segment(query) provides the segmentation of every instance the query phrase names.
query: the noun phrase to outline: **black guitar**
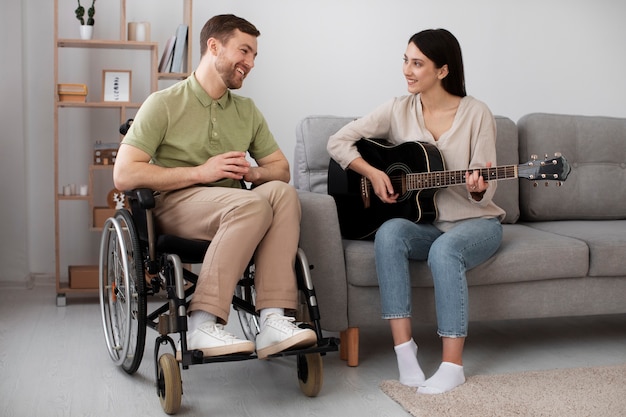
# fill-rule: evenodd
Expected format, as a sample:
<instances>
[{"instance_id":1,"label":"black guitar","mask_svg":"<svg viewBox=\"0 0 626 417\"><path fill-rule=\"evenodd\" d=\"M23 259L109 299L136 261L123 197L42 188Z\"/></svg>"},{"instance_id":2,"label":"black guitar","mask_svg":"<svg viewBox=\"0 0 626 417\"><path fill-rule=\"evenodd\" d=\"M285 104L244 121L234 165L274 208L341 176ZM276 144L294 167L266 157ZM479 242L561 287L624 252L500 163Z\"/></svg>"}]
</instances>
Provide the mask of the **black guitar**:
<instances>
[{"instance_id":1,"label":"black guitar","mask_svg":"<svg viewBox=\"0 0 626 417\"><path fill-rule=\"evenodd\" d=\"M333 196L336 202L342 235L349 239L360 239L371 238L382 223L391 218L405 218L415 222L431 222L436 219L437 211L434 201L434 195L441 188L465 184L465 170L447 171L441 154L436 146L423 142L408 142L393 146L384 140L363 138L355 144L364 159L373 166L387 173L391 180L395 191L400 195L396 204L385 204L375 195L368 179L351 170L343 170L334 160L330 160L328 175L328 193ZM533 159L524 164L484 168L480 169L480 174L485 180L492 181L520 178L532 180L549 180L564 181L571 170L565 158L559 155L541 161Z\"/></svg>"}]
</instances>

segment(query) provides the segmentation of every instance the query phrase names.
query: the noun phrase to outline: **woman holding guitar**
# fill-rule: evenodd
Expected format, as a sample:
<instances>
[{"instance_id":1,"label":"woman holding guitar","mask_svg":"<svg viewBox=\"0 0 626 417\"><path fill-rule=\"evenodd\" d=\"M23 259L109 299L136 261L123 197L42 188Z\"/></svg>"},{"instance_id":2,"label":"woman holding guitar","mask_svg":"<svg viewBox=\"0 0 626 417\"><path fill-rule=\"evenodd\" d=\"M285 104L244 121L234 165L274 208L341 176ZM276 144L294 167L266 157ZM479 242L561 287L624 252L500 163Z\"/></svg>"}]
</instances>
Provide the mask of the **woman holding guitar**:
<instances>
[{"instance_id":1,"label":"woman holding guitar","mask_svg":"<svg viewBox=\"0 0 626 417\"><path fill-rule=\"evenodd\" d=\"M398 362L400 383L417 387L419 393L430 394L446 392L465 382L462 357L468 324L468 295L466 271L484 262L495 253L501 242L504 211L491 201L497 185L481 176L478 170L496 163L496 130L493 115L485 104L466 94L461 50L457 39L445 29L434 29L420 32L410 37L403 61L403 71L410 94L392 99L365 116L350 123L330 137L327 149L334 160L344 169L353 170L368 180L379 200L388 205L397 205L402 192L385 171L369 163L358 150L357 142L363 138L383 138L395 145L411 141L421 141L435 146L442 156L447 169L467 171L458 185L440 189L433 197L436 208L436 219L425 224L417 219L393 218L384 222L375 233L376 266L380 289L382 317L389 321ZM442 363L434 375L426 380L417 359L417 345L413 339L411 327L411 291L409 260L427 261L433 277L439 336L443 339Z\"/></svg>"}]
</instances>

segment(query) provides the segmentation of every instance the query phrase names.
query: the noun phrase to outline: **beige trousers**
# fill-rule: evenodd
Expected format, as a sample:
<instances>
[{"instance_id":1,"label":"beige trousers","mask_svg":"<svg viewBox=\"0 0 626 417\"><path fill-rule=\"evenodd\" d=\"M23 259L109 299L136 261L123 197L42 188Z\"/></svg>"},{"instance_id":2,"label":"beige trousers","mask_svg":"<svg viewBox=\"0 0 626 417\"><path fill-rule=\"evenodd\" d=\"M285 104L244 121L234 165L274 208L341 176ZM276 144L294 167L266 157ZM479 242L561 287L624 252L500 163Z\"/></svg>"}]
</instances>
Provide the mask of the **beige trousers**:
<instances>
[{"instance_id":1,"label":"beige trousers","mask_svg":"<svg viewBox=\"0 0 626 417\"><path fill-rule=\"evenodd\" d=\"M196 289L192 299L189 311L202 310L217 316L220 322L227 323L234 290L250 260L254 257L255 271L256 309L260 310L267 307L294 309L297 305L297 287L294 268L300 230L301 209L296 190L291 185L278 181L271 181L250 190L219 187L195 187L164 193L159 196L154 213L160 232L190 239L211 240L202 264Z\"/></svg>"}]
</instances>

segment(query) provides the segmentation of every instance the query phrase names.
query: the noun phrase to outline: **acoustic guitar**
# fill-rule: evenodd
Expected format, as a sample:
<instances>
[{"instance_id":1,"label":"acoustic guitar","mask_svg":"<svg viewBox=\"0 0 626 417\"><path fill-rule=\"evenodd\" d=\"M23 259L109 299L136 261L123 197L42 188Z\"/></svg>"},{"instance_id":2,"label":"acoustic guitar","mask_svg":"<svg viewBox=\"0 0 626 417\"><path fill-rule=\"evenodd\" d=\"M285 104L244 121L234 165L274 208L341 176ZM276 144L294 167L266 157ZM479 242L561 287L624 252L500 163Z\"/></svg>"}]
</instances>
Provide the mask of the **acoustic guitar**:
<instances>
[{"instance_id":1,"label":"acoustic guitar","mask_svg":"<svg viewBox=\"0 0 626 417\"><path fill-rule=\"evenodd\" d=\"M363 239L372 238L377 229L387 220L393 218L403 218L416 222L431 222L436 219L437 213L434 196L439 189L451 186L464 185L466 170L446 171L443 158L437 147L429 143L416 141L394 145L380 139L370 139L364 138L355 143L357 148L363 158L373 166L385 172L391 180L395 192L399 194L396 204L385 204L374 194L372 186L368 179L351 170L343 170L335 160L330 160L328 172L328 192L336 201L341 232L344 237L350 239ZM555 157L539 160L535 157L523 164L483 168L477 170L486 181L494 181L521 178L536 181L565 181L570 171L570 166L563 156L556 153Z\"/></svg>"}]
</instances>

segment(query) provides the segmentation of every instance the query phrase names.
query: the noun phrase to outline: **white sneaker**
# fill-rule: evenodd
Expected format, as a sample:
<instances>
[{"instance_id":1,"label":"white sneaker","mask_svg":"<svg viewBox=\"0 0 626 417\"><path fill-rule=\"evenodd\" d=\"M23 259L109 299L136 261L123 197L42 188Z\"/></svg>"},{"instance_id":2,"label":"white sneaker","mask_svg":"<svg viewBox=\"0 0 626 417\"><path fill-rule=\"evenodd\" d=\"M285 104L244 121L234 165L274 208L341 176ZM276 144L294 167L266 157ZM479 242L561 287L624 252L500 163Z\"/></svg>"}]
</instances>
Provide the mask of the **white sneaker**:
<instances>
[{"instance_id":1,"label":"white sneaker","mask_svg":"<svg viewBox=\"0 0 626 417\"><path fill-rule=\"evenodd\" d=\"M262 329L256 338L257 354L259 359L264 359L273 354L292 348L304 348L314 345L317 341L316 333L310 329L302 329L295 325L295 318L283 316L275 313L270 313L262 325Z\"/></svg>"},{"instance_id":2,"label":"white sneaker","mask_svg":"<svg viewBox=\"0 0 626 417\"><path fill-rule=\"evenodd\" d=\"M205 322L192 332L187 333L187 350L198 350L202 351L204 356L217 356L233 354L250 354L254 352L255 348L255 344L251 341L239 339L234 335L224 330L224 325L209 322ZM180 342L177 351L177 359L181 360Z\"/></svg>"}]
</instances>

